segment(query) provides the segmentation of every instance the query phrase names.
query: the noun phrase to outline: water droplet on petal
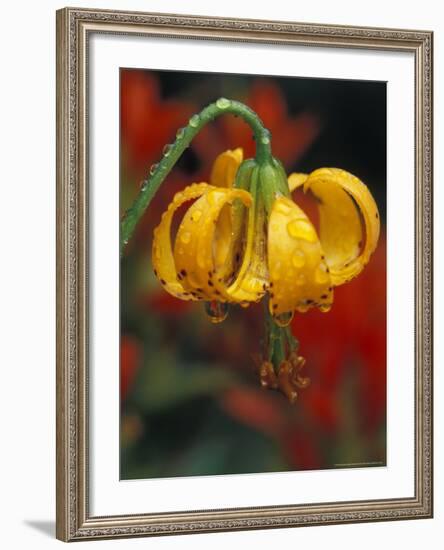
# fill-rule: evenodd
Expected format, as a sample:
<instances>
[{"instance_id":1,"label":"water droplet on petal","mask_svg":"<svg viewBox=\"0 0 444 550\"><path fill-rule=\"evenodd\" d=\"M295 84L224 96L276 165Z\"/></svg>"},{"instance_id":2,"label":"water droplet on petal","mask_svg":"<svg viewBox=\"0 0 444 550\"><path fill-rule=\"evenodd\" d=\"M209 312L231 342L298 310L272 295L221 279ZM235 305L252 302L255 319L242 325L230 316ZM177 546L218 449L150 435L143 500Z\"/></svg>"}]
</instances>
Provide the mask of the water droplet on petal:
<instances>
[{"instance_id":1,"label":"water droplet on petal","mask_svg":"<svg viewBox=\"0 0 444 550\"><path fill-rule=\"evenodd\" d=\"M210 205L213 206L216 204L217 192L218 191L211 191L205 196L207 196L207 200Z\"/></svg>"},{"instance_id":2,"label":"water droplet on petal","mask_svg":"<svg viewBox=\"0 0 444 550\"><path fill-rule=\"evenodd\" d=\"M149 172L151 176L155 173L158 167L158 164L153 164L150 168Z\"/></svg>"},{"instance_id":3,"label":"water droplet on petal","mask_svg":"<svg viewBox=\"0 0 444 550\"><path fill-rule=\"evenodd\" d=\"M240 301L240 306L243 308L248 308L250 306L250 302L246 301L242 301L241 303Z\"/></svg>"},{"instance_id":4,"label":"water droplet on petal","mask_svg":"<svg viewBox=\"0 0 444 550\"><path fill-rule=\"evenodd\" d=\"M292 312L285 312L281 314L274 316L274 322L280 327L284 327L288 326L291 322L293 318L294 312L290 311Z\"/></svg>"},{"instance_id":5,"label":"water droplet on petal","mask_svg":"<svg viewBox=\"0 0 444 550\"><path fill-rule=\"evenodd\" d=\"M231 105L231 101L229 99L223 98L219 98L216 102L217 107L220 109L225 109L229 107Z\"/></svg>"},{"instance_id":6,"label":"water droplet on petal","mask_svg":"<svg viewBox=\"0 0 444 550\"><path fill-rule=\"evenodd\" d=\"M206 256L201 254L199 254L197 258L197 263L199 267L199 268L204 269L206 266Z\"/></svg>"},{"instance_id":7,"label":"water droplet on petal","mask_svg":"<svg viewBox=\"0 0 444 550\"><path fill-rule=\"evenodd\" d=\"M199 124L200 120L200 116L196 114L189 119L189 125L194 128L197 128Z\"/></svg>"},{"instance_id":8,"label":"water droplet on petal","mask_svg":"<svg viewBox=\"0 0 444 550\"><path fill-rule=\"evenodd\" d=\"M166 144L164 147L162 152L164 157L168 157L170 154L173 147L171 144Z\"/></svg>"},{"instance_id":9,"label":"water droplet on petal","mask_svg":"<svg viewBox=\"0 0 444 550\"><path fill-rule=\"evenodd\" d=\"M202 215L202 211L200 210L195 210L191 215L191 220L195 222L196 222L200 219Z\"/></svg>"},{"instance_id":10,"label":"water droplet on petal","mask_svg":"<svg viewBox=\"0 0 444 550\"><path fill-rule=\"evenodd\" d=\"M294 238L298 238L310 242L316 242L317 238L316 234L313 228L309 222L305 220L296 219L291 221L287 225L287 230L290 236Z\"/></svg>"},{"instance_id":11,"label":"water droplet on petal","mask_svg":"<svg viewBox=\"0 0 444 550\"><path fill-rule=\"evenodd\" d=\"M299 223L298 225L298 220L291 220L287 225L287 230L290 236L297 238L299 235L298 231Z\"/></svg>"},{"instance_id":12,"label":"water droplet on petal","mask_svg":"<svg viewBox=\"0 0 444 550\"><path fill-rule=\"evenodd\" d=\"M191 240L191 233L187 231L182 233L180 239L184 244L188 244Z\"/></svg>"},{"instance_id":13,"label":"water droplet on petal","mask_svg":"<svg viewBox=\"0 0 444 550\"><path fill-rule=\"evenodd\" d=\"M223 321L227 318L228 314L228 304L216 301L205 302L205 310L212 323L219 323Z\"/></svg>"},{"instance_id":14,"label":"water droplet on petal","mask_svg":"<svg viewBox=\"0 0 444 550\"><path fill-rule=\"evenodd\" d=\"M303 273L299 273L297 277L296 278L295 282L297 286L302 286L305 284L306 280L305 276Z\"/></svg>"},{"instance_id":15,"label":"water droplet on petal","mask_svg":"<svg viewBox=\"0 0 444 550\"><path fill-rule=\"evenodd\" d=\"M291 208L287 203L282 200L278 200L276 203L275 208L276 211L284 215L288 215L290 213L291 209Z\"/></svg>"},{"instance_id":16,"label":"water droplet on petal","mask_svg":"<svg viewBox=\"0 0 444 550\"><path fill-rule=\"evenodd\" d=\"M311 223L305 220L299 220L299 238L300 238L309 242L313 243L317 241L317 236L315 231Z\"/></svg>"},{"instance_id":17,"label":"water droplet on petal","mask_svg":"<svg viewBox=\"0 0 444 550\"><path fill-rule=\"evenodd\" d=\"M330 311L331 307L331 304L323 304L319 306L319 310L324 313Z\"/></svg>"},{"instance_id":18,"label":"water droplet on petal","mask_svg":"<svg viewBox=\"0 0 444 550\"><path fill-rule=\"evenodd\" d=\"M306 262L305 255L302 251L298 249L294 253L292 257L292 262L295 268L302 268L305 264Z\"/></svg>"}]
</instances>

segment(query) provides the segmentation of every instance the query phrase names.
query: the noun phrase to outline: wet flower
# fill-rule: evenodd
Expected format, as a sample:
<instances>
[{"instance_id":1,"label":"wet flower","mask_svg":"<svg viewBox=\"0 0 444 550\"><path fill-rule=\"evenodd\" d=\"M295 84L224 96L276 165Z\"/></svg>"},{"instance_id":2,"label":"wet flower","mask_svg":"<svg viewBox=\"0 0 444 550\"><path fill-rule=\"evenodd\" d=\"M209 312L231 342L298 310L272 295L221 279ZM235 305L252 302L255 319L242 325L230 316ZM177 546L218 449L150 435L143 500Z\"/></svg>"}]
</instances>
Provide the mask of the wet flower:
<instances>
[{"instance_id":1,"label":"wet flower","mask_svg":"<svg viewBox=\"0 0 444 550\"><path fill-rule=\"evenodd\" d=\"M270 313L281 327L288 325L295 311L305 312L314 307L327 312L333 303L333 289L349 281L360 273L368 261L377 244L379 233L379 216L377 207L367 187L355 176L337 168L322 168L309 174L291 174L287 180L281 164L276 159L262 165L251 159L243 162L242 149L221 153L214 163L209 183L194 183L175 195L154 233L152 258L156 275L167 292L179 299L208 302L207 311L214 322L222 321L226 316L228 303L244 305L259 301L268 292ZM319 210L319 234L306 214L291 198L290 192L301 186L315 197ZM180 223L173 247L171 240L171 225L174 213L185 203L194 200Z\"/></svg>"},{"instance_id":2,"label":"wet flower","mask_svg":"<svg viewBox=\"0 0 444 550\"><path fill-rule=\"evenodd\" d=\"M270 302L271 312L276 315L295 311L304 312L315 306L326 313L333 303L333 289L351 280L360 273L368 262L378 242L380 226L377 206L367 187L358 178L343 170L335 168L321 168L309 174L291 174L288 180L290 192L303 185L304 192L310 191L318 204L319 216L319 236L311 221L297 204L287 197L277 197L273 204L268 227L268 260L270 271L270 284L274 289Z\"/></svg>"},{"instance_id":3,"label":"wet flower","mask_svg":"<svg viewBox=\"0 0 444 550\"><path fill-rule=\"evenodd\" d=\"M243 150L239 148L221 153L214 163L208 183L194 183L175 195L154 232L152 259L155 274L167 292L178 299L189 301L204 301L211 321L217 323L226 319L229 303L245 307L264 298L268 294L268 311L275 322L268 325L264 358L256 358L261 385L267 388L280 389L292 403L296 400L298 389L306 387L310 381L300 373L305 361L298 353L298 344L287 328L281 333L277 328L289 325L295 312L303 313L314 307L326 313L333 304L334 288L351 280L362 271L376 247L379 235L379 216L377 207L369 190L358 178L343 170L335 168L321 168L309 174L292 174L287 178L281 163L272 157L264 162L251 159L243 161ZM315 198L319 212L319 232L306 214L291 197L291 192L300 187ZM186 210L172 244L171 229L173 217L177 210L190 201L194 201Z\"/></svg>"}]
</instances>

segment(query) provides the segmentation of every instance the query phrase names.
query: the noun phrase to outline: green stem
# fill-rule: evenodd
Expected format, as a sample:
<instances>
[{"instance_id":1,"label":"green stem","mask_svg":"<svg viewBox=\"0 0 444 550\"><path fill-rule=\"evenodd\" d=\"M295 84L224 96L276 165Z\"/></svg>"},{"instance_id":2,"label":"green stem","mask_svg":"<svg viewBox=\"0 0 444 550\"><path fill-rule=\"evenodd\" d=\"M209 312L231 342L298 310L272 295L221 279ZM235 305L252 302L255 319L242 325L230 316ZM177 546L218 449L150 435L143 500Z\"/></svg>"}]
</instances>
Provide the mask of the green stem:
<instances>
[{"instance_id":1,"label":"green stem","mask_svg":"<svg viewBox=\"0 0 444 550\"><path fill-rule=\"evenodd\" d=\"M274 366L276 373L278 372L280 363L285 359L285 347L281 333L282 329L274 322L273 318L269 312L268 300L266 298L263 302L264 306L265 328L265 340L264 359L270 361Z\"/></svg>"},{"instance_id":2,"label":"green stem","mask_svg":"<svg viewBox=\"0 0 444 550\"><path fill-rule=\"evenodd\" d=\"M299 342L295 336L294 336L290 326L283 328L284 332L285 330L285 335L286 337L289 350L291 352L296 350L297 351L299 347Z\"/></svg>"},{"instance_id":3,"label":"green stem","mask_svg":"<svg viewBox=\"0 0 444 550\"><path fill-rule=\"evenodd\" d=\"M278 373L281 362L288 358L289 354L293 351L298 349L299 345L298 341L294 336L289 326L285 327L281 327L276 324L272 316L269 312L268 305L268 301L264 299L265 331L265 349L264 358L273 363L273 365L276 373Z\"/></svg>"},{"instance_id":4,"label":"green stem","mask_svg":"<svg viewBox=\"0 0 444 550\"><path fill-rule=\"evenodd\" d=\"M120 239L120 247L121 253L131 237L137 224L160 186L182 154L189 146L192 140L206 124L221 115L228 113L242 118L252 129L256 145L256 158L259 163L263 163L271 159L270 132L264 127L262 122L255 112L245 105L237 101L222 98L207 106L198 114L193 115L190 119L188 125L177 132L176 139L173 144L167 145L162 159L142 185L138 195L132 205L126 212L121 222Z\"/></svg>"}]
</instances>

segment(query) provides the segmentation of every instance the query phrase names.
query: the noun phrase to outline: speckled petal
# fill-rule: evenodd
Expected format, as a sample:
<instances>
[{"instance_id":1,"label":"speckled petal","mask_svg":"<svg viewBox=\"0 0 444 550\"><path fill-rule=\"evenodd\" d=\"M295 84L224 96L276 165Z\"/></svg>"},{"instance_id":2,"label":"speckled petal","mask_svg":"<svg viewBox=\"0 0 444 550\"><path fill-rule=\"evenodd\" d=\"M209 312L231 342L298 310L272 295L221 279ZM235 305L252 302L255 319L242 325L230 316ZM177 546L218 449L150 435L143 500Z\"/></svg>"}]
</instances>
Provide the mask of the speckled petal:
<instances>
[{"instance_id":1,"label":"speckled petal","mask_svg":"<svg viewBox=\"0 0 444 550\"><path fill-rule=\"evenodd\" d=\"M226 291L232 301L247 305L246 304L260 300L266 292L268 285L268 273L266 257L265 208L262 195L259 191L259 168L253 169L250 191L253 198L253 206L248 210L246 225L246 236L241 265L235 279Z\"/></svg>"},{"instance_id":2,"label":"speckled petal","mask_svg":"<svg viewBox=\"0 0 444 550\"><path fill-rule=\"evenodd\" d=\"M232 282L239 270L241 258L243 253L245 237L245 230L248 217L248 208L240 201L235 201L231 207L226 206L221 213L216 229L215 242L215 248L216 252L215 261L219 277L228 283ZM250 192L251 190L252 174L256 164L251 158L241 164L237 172L233 186L238 189L243 189ZM230 232L223 229L219 229L221 218L228 209L230 216Z\"/></svg>"},{"instance_id":3,"label":"speckled petal","mask_svg":"<svg viewBox=\"0 0 444 550\"><path fill-rule=\"evenodd\" d=\"M231 205L237 198L246 206L251 206L252 200L251 196L246 190L221 188L208 186L206 193L199 198L186 212L178 230L174 248L174 256L176 268L181 278L181 282L187 291L206 300L230 301L224 282L219 280L216 264L217 250L216 251L217 242L215 238L220 215L226 205Z\"/></svg>"},{"instance_id":4,"label":"speckled petal","mask_svg":"<svg viewBox=\"0 0 444 550\"><path fill-rule=\"evenodd\" d=\"M304 191L310 190L317 199L320 217L319 235L327 264L329 268L333 286L338 286L357 276L366 265L378 242L380 227L378 208L367 186L355 176L343 170L334 168L321 168L311 173L304 184Z\"/></svg>"},{"instance_id":5,"label":"speckled petal","mask_svg":"<svg viewBox=\"0 0 444 550\"><path fill-rule=\"evenodd\" d=\"M331 306L333 299L330 275L315 228L302 210L291 200L285 197L279 197L273 204L268 227L268 264L270 276L270 313L276 317L287 314L296 310L302 312L317 306L323 311L327 311Z\"/></svg>"},{"instance_id":6,"label":"speckled petal","mask_svg":"<svg viewBox=\"0 0 444 550\"><path fill-rule=\"evenodd\" d=\"M188 292L180 281L181 275L177 273L176 267L173 254L171 240L171 223L175 212L185 202L199 198L203 194L207 192L210 186L205 183L196 183L187 187L182 191L177 193L165 212L162 215L161 222L157 228L155 228L152 249L152 261L154 272L166 291L175 297L184 300L196 300L198 298Z\"/></svg>"}]
</instances>

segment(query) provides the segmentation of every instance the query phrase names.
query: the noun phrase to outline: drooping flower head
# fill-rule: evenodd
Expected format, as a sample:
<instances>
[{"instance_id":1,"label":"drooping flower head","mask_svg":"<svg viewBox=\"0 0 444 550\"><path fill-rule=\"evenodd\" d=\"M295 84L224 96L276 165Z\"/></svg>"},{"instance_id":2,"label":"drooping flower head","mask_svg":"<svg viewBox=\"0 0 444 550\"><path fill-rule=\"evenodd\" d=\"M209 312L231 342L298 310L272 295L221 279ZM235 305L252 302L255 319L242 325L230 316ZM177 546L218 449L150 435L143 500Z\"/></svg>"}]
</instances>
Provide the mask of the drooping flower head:
<instances>
[{"instance_id":1,"label":"drooping flower head","mask_svg":"<svg viewBox=\"0 0 444 550\"><path fill-rule=\"evenodd\" d=\"M333 289L357 276L365 266L377 244L379 232L379 217L377 207L367 187L356 177L343 170L332 168L322 168L309 174L290 174L286 190L281 165L275 160L275 166L259 166L252 159L242 162L242 149L222 153L216 160L208 183L194 183L175 195L154 234L152 259L155 272L167 292L180 299L211 302L247 304L259 301L268 291L270 313L283 325L288 324L288 317L296 311L304 312L313 307L328 312L333 302ZM319 210L319 233L303 210L292 199L289 193L301 186L315 197ZM182 220L172 246L171 227L174 212L185 203L194 200Z\"/></svg>"},{"instance_id":2,"label":"drooping flower head","mask_svg":"<svg viewBox=\"0 0 444 550\"><path fill-rule=\"evenodd\" d=\"M357 277L368 262L377 244L379 235L379 216L376 204L366 185L350 173L337 168L321 168L307 175L294 173L287 177L282 163L271 155L270 135L253 112L244 105L222 98L190 119L189 126L179 131L176 146L167 146L166 156L171 156L170 161L164 159L154 173L153 180L158 186L186 146L181 140L191 140L202 125L225 111L239 113L254 128L257 147L256 158L244 160L242 148L225 151L216 158L208 182L193 183L175 195L154 232L152 258L154 272L166 292L181 300L205 302L206 311L213 322L221 322L226 318L230 304L246 306L264 299L267 306L264 354L257 360L261 386L280 389L292 402L296 399L296 388L306 387L309 381L300 374L305 361L298 353L299 344L288 327L295 312L303 313L314 307L326 313L332 307L335 288ZM318 205L319 215L318 229L292 197L292 192L299 188L312 195ZM124 235L131 231L154 191L145 188L127 217ZM175 213L186 203L190 203L183 217L172 243L172 224Z\"/></svg>"},{"instance_id":3,"label":"drooping flower head","mask_svg":"<svg viewBox=\"0 0 444 550\"><path fill-rule=\"evenodd\" d=\"M309 174L292 174L287 178L280 163L274 159L264 166L251 159L244 161L241 148L221 153L215 161L208 183L194 183L175 195L154 234L152 260L156 275L167 292L179 299L205 302L207 312L213 322L221 322L227 317L229 303L244 306L262 300L267 293L269 312L277 325L284 327L289 324L295 312L302 313L316 307L325 312L330 311L334 298L334 288L348 282L363 270L376 246L379 234L379 214L374 199L365 184L348 172L335 168L321 168ZM304 362L291 342L291 336L284 349L267 349L268 356L258 362L261 382L264 387L279 388L293 401L296 397L295 388L305 387L309 381L299 374ZM300 187L315 198L319 211L319 230L291 197L291 192ZM183 204L194 200L183 217L173 243L171 237L171 225L174 214ZM277 361L279 369L272 367ZM269 342L269 348L276 344Z\"/></svg>"}]
</instances>

